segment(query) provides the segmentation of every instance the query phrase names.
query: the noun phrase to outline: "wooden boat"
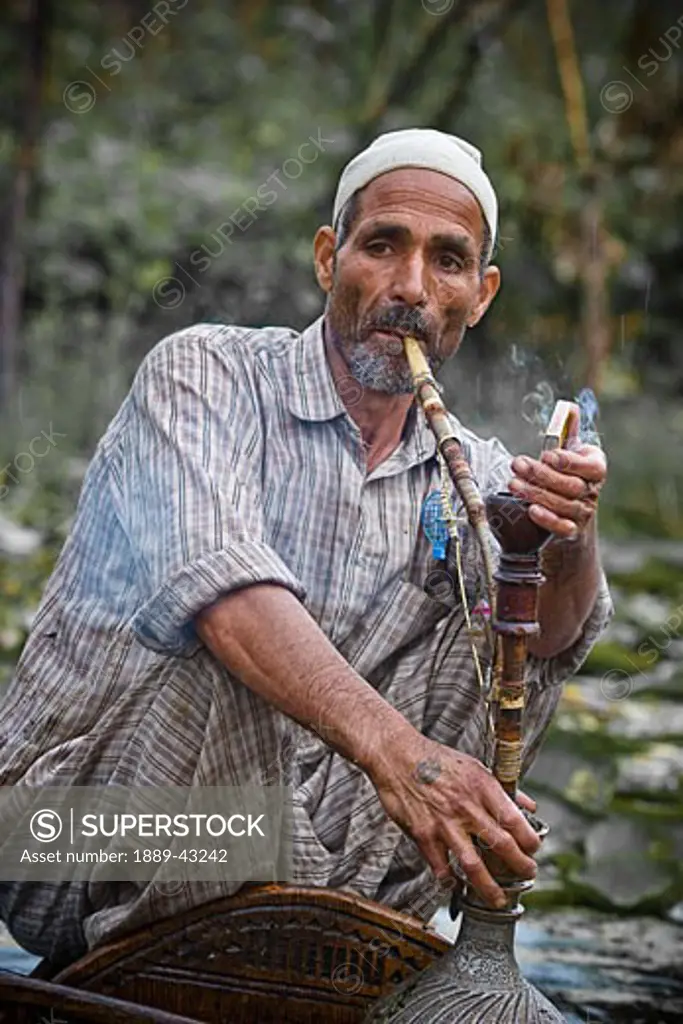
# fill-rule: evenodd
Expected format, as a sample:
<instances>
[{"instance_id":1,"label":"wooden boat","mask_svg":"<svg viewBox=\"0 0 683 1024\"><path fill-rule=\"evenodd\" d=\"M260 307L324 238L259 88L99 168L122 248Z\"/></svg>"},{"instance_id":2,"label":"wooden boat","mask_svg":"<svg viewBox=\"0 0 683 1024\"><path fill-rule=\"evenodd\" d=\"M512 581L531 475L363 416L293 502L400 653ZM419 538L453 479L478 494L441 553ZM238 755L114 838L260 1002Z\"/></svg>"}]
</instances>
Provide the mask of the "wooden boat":
<instances>
[{"instance_id":1,"label":"wooden boat","mask_svg":"<svg viewBox=\"0 0 683 1024\"><path fill-rule=\"evenodd\" d=\"M450 944L412 917L352 894L323 889L267 885L249 887L232 897L221 899L159 922L135 934L94 950L59 973L43 961L29 978L0 973L0 1024L77 1024L198 1024L360 1024L372 1003L443 954Z\"/></svg>"}]
</instances>

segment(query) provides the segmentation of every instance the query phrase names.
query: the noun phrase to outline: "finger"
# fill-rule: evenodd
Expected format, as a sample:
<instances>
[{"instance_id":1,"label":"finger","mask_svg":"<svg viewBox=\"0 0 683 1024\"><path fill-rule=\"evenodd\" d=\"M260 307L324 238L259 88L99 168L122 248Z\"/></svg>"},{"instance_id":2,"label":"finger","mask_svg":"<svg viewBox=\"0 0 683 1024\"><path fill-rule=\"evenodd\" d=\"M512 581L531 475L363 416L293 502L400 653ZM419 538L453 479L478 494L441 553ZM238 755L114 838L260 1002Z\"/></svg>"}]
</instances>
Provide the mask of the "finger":
<instances>
[{"instance_id":1,"label":"finger","mask_svg":"<svg viewBox=\"0 0 683 1024\"><path fill-rule=\"evenodd\" d=\"M575 540L579 535L580 529L578 525L573 521L559 517L539 504L532 504L528 510L529 518L541 527L566 540Z\"/></svg>"},{"instance_id":2,"label":"finger","mask_svg":"<svg viewBox=\"0 0 683 1024\"><path fill-rule=\"evenodd\" d=\"M537 808L537 804L535 800L520 790L517 790L516 799L518 805L533 813Z\"/></svg>"},{"instance_id":3,"label":"finger","mask_svg":"<svg viewBox=\"0 0 683 1024\"><path fill-rule=\"evenodd\" d=\"M568 437L562 447L563 450L573 451L581 453L587 446L578 435Z\"/></svg>"},{"instance_id":4,"label":"finger","mask_svg":"<svg viewBox=\"0 0 683 1024\"><path fill-rule=\"evenodd\" d=\"M442 842L432 836L413 834L413 838L432 870L437 880L443 882L453 877L453 870L450 863L448 847Z\"/></svg>"},{"instance_id":5,"label":"finger","mask_svg":"<svg viewBox=\"0 0 683 1024\"><path fill-rule=\"evenodd\" d=\"M561 473L576 475L592 482L600 482L605 479L607 470L606 456L601 448L589 445L584 445L578 451L565 449L545 452L541 455L542 463L551 467Z\"/></svg>"},{"instance_id":6,"label":"finger","mask_svg":"<svg viewBox=\"0 0 683 1024\"><path fill-rule=\"evenodd\" d=\"M597 495L593 502L589 500L569 499L537 486L519 480L515 478L508 483L508 488L515 496L535 504L538 504L552 512L560 518L571 520L581 527L585 526L594 513L597 502Z\"/></svg>"},{"instance_id":7,"label":"finger","mask_svg":"<svg viewBox=\"0 0 683 1024\"><path fill-rule=\"evenodd\" d=\"M510 832L502 828L492 820L477 832L477 842L485 850L494 851L497 857L504 862L511 871L518 877L522 879L530 879L536 876L536 865L534 860L522 851Z\"/></svg>"},{"instance_id":8,"label":"finger","mask_svg":"<svg viewBox=\"0 0 683 1024\"><path fill-rule=\"evenodd\" d=\"M516 804L498 786L500 793L488 792L485 802L487 810L497 826L511 835L521 850L530 857L540 849L541 841L536 832L526 819Z\"/></svg>"},{"instance_id":9,"label":"finger","mask_svg":"<svg viewBox=\"0 0 683 1024\"><path fill-rule=\"evenodd\" d=\"M447 843L457 858L461 869L469 884L474 888L484 901L495 907L501 908L507 905L507 901L504 892L493 879L469 836L456 830L445 827L444 832Z\"/></svg>"},{"instance_id":10,"label":"finger","mask_svg":"<svg viewBox=\"0 0 683 1024\"><path fill-rule=\"evenodd\" d=\"M586 482L601 484L604 477L594 480L591 466L587 465L577 466L572 473L562 472L542 462L525 457L520 457L512 461L511 467L519 479L526 483L548 490L569 499L581 498L586 494Z\"/></svg>"}]
</instances>

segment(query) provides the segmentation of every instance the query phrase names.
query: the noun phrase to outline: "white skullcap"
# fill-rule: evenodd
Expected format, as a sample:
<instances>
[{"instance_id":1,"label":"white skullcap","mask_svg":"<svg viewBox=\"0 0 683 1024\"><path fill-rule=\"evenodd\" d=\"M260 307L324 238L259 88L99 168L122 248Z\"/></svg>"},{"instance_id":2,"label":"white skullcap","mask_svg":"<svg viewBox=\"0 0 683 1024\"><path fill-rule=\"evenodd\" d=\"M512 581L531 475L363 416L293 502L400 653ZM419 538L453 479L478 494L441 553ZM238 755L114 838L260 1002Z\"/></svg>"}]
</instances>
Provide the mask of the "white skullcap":
<instances>
[{"instance_id":1,"label":"white skullcap","mask_svg":"<svg viewBox=\"0 0 683 1024\"><path fill-rule=\"evenodd\" d=\"M497 223L497 198L490 181L483 169L481 152L466 140L432 129L412 128L382 134L373 141L370 146L356 155L345 167L339 180L333 211L333 224L336 228L338 215L351 195L382 174L399 168L418 167L443 173L465 185L478 200L490 229L493 243L496 237Z\"/></svg>"}]
</instances>

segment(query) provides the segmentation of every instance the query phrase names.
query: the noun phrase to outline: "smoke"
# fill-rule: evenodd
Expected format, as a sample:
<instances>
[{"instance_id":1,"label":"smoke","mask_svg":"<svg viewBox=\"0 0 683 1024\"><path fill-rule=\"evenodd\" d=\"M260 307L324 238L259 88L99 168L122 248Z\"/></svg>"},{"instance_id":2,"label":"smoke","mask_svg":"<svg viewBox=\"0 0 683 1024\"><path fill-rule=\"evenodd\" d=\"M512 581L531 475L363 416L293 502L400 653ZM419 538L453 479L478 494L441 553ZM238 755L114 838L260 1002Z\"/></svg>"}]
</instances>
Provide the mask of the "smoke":
<instances>
[{"instance_id":1,"label":"smoke","mask_svg":"<svg viewBox=\"0 0 683 1024\"><path fill-rule=\"evenodd\" d=\"M542 380L536 386L534 390L526 394L522 400L521 407L521 413L524 420L537 427L540 434L544 433L551 418L555 404L559 397L548 380ZM593 390L585 386L578 393L574 399L580 410L580 421L579 434L581 442L589 444L600 444L600 436L595 427L595 422L599 412L599 404Z\"/></svg>"},{"instance_id":2,"label":"smoke","mask_svg":"<svg viewBox=\"0 0 683 1024\"><path fill-rule=\"evenodd\" d=\"M576 394L568 367L557 353L545 353L544 358L532 349L513 341L503 356L491 362L481 359L480 353L464 346L452 363L445 366L441 379L445 386L447 404L464 423L483 437L497 435L510 450L534 453L536 445L547 429L556 401L562 398L574 400L580 408L580 438L583 443L600 444L600 436L595 425L600 411L597 399L591 388L580 388Z\"/></svg>"},{"instance_id":3,"label":"smoke","mask_svg":"<svg viewBox=\"0 0 683 1024\"><path fill-rule=\"evenodd\" d=\"M548 381L542 380L536 386L534 390L526 394L522 400L521 407L522 417L529 423L538 427L538 432L542 434L549 423L556 400L554 389Z\"/></svg>"},{"instance_id":4,"label":"smoke","mask_svg":"<svg viewBox=\"0 0 683 1024\"><path fill-rule=\"evenodd\" d=\"M589 444L600 444L600 436L595 427L595 421L599 413L599 404L595 395L591 388L586 387L581 389L575 399L581 410L580 427L580 437L583 442Z\"/></svg>"}]
</instances>

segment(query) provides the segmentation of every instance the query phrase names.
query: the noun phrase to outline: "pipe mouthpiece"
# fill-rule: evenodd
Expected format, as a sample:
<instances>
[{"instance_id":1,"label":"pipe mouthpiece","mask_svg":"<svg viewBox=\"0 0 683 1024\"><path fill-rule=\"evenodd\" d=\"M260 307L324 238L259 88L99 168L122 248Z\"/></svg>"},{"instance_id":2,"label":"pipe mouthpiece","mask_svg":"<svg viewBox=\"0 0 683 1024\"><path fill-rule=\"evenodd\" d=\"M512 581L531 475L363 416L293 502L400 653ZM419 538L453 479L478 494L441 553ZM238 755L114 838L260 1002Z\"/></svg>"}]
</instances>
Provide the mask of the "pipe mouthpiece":
<instances>
[{"instance_id":1,"label":"pipe mouthpiece","mask_svg":"<svg viewBox=\"0 0 683 1024\"><path fill-rule=\"evenodd\" d=\"M427 375L431 377L431 369L426 357L421 348L417 340L411 336L408 335L404 337L404 348L413 378Z\"/></svg>"}]
</instances>

